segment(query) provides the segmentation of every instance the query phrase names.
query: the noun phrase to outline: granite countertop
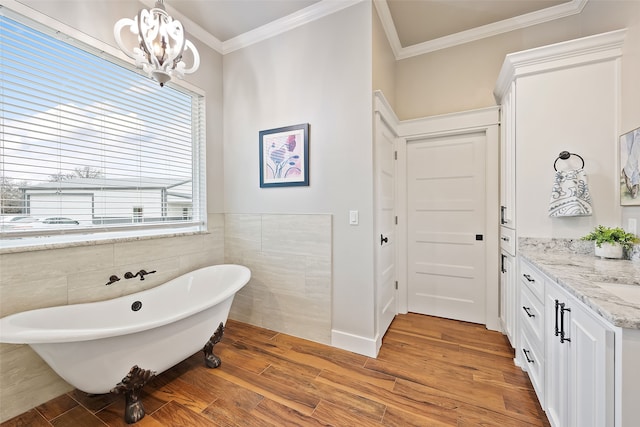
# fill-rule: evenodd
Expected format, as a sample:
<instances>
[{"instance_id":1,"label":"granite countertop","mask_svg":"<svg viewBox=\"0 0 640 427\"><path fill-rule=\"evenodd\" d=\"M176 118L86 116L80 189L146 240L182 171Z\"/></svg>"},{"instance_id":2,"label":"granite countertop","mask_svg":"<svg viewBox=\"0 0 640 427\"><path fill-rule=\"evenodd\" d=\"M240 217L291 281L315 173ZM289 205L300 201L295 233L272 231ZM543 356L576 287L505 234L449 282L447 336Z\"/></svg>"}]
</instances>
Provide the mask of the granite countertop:
<instances>
[{"instance_id":1,"label":"granite countertop","mask_svg":"<svg viewBox=\"0 0 640 427\"><path fill-rule=\"evenodd\" d=\"M568 240L562 241L555 239L544 242L539 239L525 239L519 239L518 253L569 292L615 326L625 328L640 329L640 298L629 299L625 300L607 289L608 285L615 285L638 286L637 291L640 296L640 262L628 260L620 260L602 259L593 255L592 243ZM636 288L627 288L635 292ZM586 250L585 243L590 244Z\"/></svg>"}]
</instances>

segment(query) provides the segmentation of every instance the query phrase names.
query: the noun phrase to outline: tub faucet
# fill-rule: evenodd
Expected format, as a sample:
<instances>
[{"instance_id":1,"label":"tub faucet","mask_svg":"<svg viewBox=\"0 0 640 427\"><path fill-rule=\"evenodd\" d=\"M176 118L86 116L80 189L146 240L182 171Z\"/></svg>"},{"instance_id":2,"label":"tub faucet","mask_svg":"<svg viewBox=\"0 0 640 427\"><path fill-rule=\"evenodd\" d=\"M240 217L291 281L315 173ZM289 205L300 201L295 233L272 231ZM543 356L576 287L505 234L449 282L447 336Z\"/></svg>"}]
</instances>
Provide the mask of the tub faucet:
<instances>
[{"instance_id":1,"label":"tub faucet","mask_svg":"<svg viewBox=\"0 0 640 427\"><path fill-rule=\"evenodd\" d=\"M155 270L148 272L143 269L142 269L136 274L140 276L140 280L144 280L144 276L150 274L156 273L156 270Z\"/></svg>"},{"instance_id":2,"label":"tub faucet","mask_svg":"<svg viewBox=\"0 0 640 427\"><path fill-rule=\"evenodd\" d=\"M109 282L105 284L108 285L110 285L120 280L120 278L116 275L111 275L109 278Z\"/></svg>"},{"instance_id":3,"label":"tub faucet","mask_svg":"<svg viewBox=\"0 0 640 427\"><path fill-rule=\"evenodd\" d=\"M155 270L148 272L146 270L142 269L140 271L135 274L134 274L130 272L126 272L124 276L125 279L129 279L137 277L140 277L140 280L144 280L144 276L149 274L153 274L157 271Z\"/></svg>"}]
</instances>

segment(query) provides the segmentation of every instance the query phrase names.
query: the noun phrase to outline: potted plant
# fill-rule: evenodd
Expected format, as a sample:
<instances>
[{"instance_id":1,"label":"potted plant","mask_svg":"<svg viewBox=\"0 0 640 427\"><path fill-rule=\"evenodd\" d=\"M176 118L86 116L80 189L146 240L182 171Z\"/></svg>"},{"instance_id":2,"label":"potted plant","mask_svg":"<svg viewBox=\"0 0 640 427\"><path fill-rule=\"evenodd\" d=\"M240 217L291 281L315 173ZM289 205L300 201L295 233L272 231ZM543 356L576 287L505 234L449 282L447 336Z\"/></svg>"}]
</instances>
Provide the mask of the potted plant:
<instances>
[{"instance_id":1,"label":"potted plant","mask_svg":"<svg viewBox=\"0 0 640 427\"><path fill-rule=\"evenodd\" d=\"M634 243L640 241L634 234L625 232L621 227L612 228L598 225L592 232L582 237L582 240L589 240L595 242L595 255L604 258L614 258L619 259L623 258L623 249L629 250L633 247Z\"/></svg>"}]
</instances>

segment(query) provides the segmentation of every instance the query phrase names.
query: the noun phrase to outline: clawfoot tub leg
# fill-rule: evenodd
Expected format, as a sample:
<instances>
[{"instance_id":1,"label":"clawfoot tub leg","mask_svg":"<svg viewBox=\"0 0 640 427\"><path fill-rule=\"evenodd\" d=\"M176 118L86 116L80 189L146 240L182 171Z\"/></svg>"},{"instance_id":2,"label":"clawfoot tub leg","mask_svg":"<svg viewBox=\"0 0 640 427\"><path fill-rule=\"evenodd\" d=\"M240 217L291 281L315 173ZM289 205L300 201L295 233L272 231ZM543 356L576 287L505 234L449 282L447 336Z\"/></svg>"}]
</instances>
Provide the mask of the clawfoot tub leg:
<instances>
[{"instance_id":1,"label":"clawfoot tub leg","mask_svg":"<svg viewBox=\"0 0 640 427\"><path fill-rule=\"evenodd\" d=\"M145 416L145 411L140 396L140 391L146 383L155 377L156 373L152 371L142 369L135 365L131 369L127 376L110 391L113 393L119 394L124 393L125 397L125 409L124 418L127 424L133 424L140 420Z\"/></svg>"},{"instance_id":2,"label":"clawfoot tub leg","mask_svg":"<svg viewBox=\"0 0 640 427\"><path fill-rule=\"evenodd\" d=\"M209 340L205 345L203 349L205 362L206 366L210 368L218 368L221 364L221 359L213 353L213 349L214 345L218 343L222 338L224 331L224 326L222 322L221 322L216 330Z\"/></svg>"}]
</instances>

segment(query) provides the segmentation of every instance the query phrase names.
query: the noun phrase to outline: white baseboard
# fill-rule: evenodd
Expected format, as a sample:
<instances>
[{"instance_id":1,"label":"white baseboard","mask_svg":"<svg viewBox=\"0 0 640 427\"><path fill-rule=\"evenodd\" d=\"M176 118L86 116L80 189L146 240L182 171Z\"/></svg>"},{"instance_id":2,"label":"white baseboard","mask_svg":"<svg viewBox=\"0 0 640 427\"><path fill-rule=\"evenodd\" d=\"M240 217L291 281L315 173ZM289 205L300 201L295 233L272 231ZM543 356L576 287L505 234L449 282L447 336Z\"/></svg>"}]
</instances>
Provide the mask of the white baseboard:
<instances>
[{"instance_id":1,"label":"white baseboard","mask_svg":"<svg viewBox=\"0 0 640 427\"><path fill-rule=\"evenodd\" d=\"M375 358L381 345L381 339L374 339L356 335L341 331L335 330L331 330L331 345L338 348L366 356Z\"/></svg>"}]
</instances>

